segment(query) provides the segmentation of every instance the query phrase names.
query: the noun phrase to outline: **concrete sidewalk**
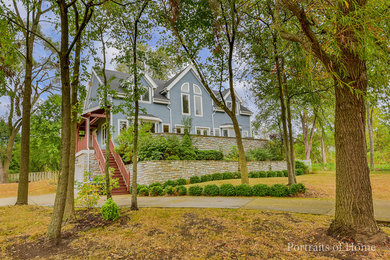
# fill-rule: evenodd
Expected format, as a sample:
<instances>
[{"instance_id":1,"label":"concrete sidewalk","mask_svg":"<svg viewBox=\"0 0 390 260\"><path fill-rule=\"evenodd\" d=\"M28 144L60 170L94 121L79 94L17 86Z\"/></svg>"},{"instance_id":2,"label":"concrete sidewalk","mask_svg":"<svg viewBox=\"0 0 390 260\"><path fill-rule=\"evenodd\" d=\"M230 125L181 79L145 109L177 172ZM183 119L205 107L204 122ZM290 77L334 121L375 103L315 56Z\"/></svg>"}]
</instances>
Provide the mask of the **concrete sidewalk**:
<instances>
[{"instance_id":1,"label":"concrete sidewalk","mask_svg":"<svg viewBox=\"0 0 390 260\"><path fill-rule=\"evenodd\" d=\"M268 210L277 211L284 211L300 213L304 213L334 216L334 199L297 198L281 198L259 197L202 197L181 196L179 197L138 197L138 203L139 207L184 208L218 208ZM374 200L375 217L379 221L383 221L390 222L390 201L384 200ZM53 206L55 197L55 194L47 194L49 195L29 196L29 205ZM130 195L113 196L115 202L122 207L130 206L131 199ZM14 205L16 201L15 197L9 198L0 198L0 206ZM100 206L104 204L105 199L101 199L98 204Z\"/></svg>"}]
</instances>

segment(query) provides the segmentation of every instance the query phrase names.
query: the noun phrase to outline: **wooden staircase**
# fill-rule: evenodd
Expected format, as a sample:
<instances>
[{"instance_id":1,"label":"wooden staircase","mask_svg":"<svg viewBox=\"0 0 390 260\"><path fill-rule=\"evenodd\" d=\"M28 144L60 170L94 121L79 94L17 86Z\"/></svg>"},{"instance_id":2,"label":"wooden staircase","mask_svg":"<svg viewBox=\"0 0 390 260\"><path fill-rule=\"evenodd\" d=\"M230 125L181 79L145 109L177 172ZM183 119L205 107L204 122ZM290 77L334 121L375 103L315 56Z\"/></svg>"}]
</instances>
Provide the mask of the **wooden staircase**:
<instances>
[{"instance_id":1,"label":"wooden staircase","mask_svg":"<svg viewBox=\"0 0 390 260\"><path fill-rule=\"evenodd\" d=\"M126 184L117 164L114 157L112 153L110 152L109 162L109 166L110 168L114 168L115 170L113 175L112 178L118 179L119 188L113 188L111 192L112 195L118 195L129 194L129 193L127 189ZM106 150L102 150L102 152L105 159L106 157Z\"/></svg>"}]
</instances>

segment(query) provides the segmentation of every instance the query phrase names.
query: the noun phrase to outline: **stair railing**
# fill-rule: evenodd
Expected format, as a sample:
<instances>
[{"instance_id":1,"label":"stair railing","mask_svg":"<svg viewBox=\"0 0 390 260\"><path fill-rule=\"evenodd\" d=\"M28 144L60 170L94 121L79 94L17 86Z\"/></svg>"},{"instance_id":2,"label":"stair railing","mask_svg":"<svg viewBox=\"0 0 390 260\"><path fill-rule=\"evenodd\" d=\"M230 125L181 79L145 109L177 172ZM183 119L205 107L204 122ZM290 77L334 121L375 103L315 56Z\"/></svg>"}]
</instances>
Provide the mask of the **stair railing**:
<instances>
[{"instance_id":1,"label":"stair railing","mask_svg":"<svg viewBox=\"0 0 390 260\"><path fill-rule=\"evenodd\" d=\"M95 131L93 134L93 146L95 155L98 162L101 173L104 175L105 171L105 159L103 155L103 153L101 149L97 140L97 136Z\"/></svg>"},{"instance_id":2,"label":"stair railing","mask_svg":"<svg viewBox=\"0 0 390 260\"><path fill-rule=\"evenodd\" d=\"M110 152L113 156L121 174L124 180L126 185L127 191L129 191L130 187L130 174L128 170L126 168L120 155L115 152L114 145L111 139L109 145Z\"/></svg>"}]
</instances>

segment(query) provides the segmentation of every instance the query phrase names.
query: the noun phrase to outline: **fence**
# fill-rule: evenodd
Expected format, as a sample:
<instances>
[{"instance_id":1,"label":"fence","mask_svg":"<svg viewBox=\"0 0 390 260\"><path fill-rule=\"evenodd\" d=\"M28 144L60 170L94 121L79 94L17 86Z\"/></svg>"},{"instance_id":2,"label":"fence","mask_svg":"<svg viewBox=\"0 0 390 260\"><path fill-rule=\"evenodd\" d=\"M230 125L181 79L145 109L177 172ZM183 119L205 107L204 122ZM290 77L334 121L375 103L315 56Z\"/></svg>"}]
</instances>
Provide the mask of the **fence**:
<instances>
[{"instance_id":1,"label":"fence","mask_svg":"<svg viewBox=\"0 0 390 260\"><path fill-rule=\"evenodd\" d=\"M29 175L29 181L32 182L43 180L57 180L59 175L60 175L60 171L55 171L51 172L30 172ZM9 174L9 182L18 182L19 180L19 174Z\"/></svg>"}]
</instances>

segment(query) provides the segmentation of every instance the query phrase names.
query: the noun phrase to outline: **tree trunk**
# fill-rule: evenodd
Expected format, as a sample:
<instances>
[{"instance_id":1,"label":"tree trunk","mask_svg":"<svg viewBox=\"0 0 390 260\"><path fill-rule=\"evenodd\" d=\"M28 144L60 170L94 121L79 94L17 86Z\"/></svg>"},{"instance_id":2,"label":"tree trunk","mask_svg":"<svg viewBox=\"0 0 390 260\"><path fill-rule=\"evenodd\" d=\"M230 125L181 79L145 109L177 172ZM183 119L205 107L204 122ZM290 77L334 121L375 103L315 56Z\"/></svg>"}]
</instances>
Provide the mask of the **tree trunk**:
<instances>
[{"instance_id":1,"label":"tree trunk","mask_svg":"<svg viewBox=\"0 0 390 260\"><path fill-rule=\"evenodd\" d=\"M365 93L367 85L366 69L365 62L357 58L351 60L351 64L348 64L349 75L358 75L358 78L343 78L341 82L346 82L344 86L336 85L335 137L336 153L336 203L335 218L329 229L329 234L339 237L351 237L356 240L368 243L383 242L386 237L379 229L374 217L372 194L366 150L365 121L365 108L364 99L362 95L351 92L350 88L357 89Z\"/></svg>"},{"instance_id":2,"label":"tree trunk","mask_svg":"<svg viewBox=\"0 0 390 260\"><path fill-rule=\"evenodd\" d=\"M60 62L62 93L62 130L61 134L62 140L62 149L61 174L58 181L56 196L51 221L48 227L47 234L47 238L57 245L60 242L61 234L61 229L65 206L70 168L70 153L75 151L70 151L71 139L71 106L70 85L69 56L68 51L69 35L68 8L66 2L63 0L58 1L61 21L61 39Z\"/></svg>"},{"instance_id":3,"label":"tree trunk","mask_svg":"<svg viewBox=\"0 0 390 260\"><path fill-rule=\"evenodd\" d=\"M12 156L12 152L16 136L19 129L18 127L17 129L13 129L10 134L7 145L6 152L4 158L4 162L2 167L3 175L3 183L8 183L9 181L8 175L9 173L9 168L11 161Z\"/></svg>"},{"instance_id":4,"label":"tree trunk","mask_svg":"<svg viewBox=\"0 0 390 260\"><path fill-rule=\"evenodd\" d=\"M321 153L323 167L327 162L326 159L326 150L324 140L324 134L322 130L321 137Z\"/></svg>"},{"instance_id":5,"label":"tree trunk","mask_svg":"<svg viewBox=\"0 0 390 260\"><path fill-rule=\"evenodd\" d=\"M369 136L370 148L370 166L371 170L373 170L375 169L374 160L374 149L373 130L373 108L370 108L369 104L367 102L367 123Z\"/></svg>"},{"instance_id":6,"label":"tree trunk","mask_svg":"<svg viewBox=\"0 0 390 260\"><path fill-rule=\"evenodd\" d=\"M311 154L312 144L315 127L317 117L315 114L312 127L310 131L310 135L309 136L308 117L306 112L303 112L303 114L300 114L301 122L303 131L303 135L305 150L305 160L310 160Z\"/></svg>"},{"instance_id":7,"label":"tree trunk","mask_svg":"<svg viewBox=\"0 0 390 260\"><path fill-rule=\"evenodd\" d=\"M110 189L110 170L109 166L110 156L109 144L110 144L111 135L110 130L111 132L110 117L110 110L108 106L105 109L106 123L105 121L106 133L106 142L105 146L106 151L105 166L105 174L106 188L106 192L107 200L111 198L112 197ZM105 92L106 94L105 99L107 99L107 91ZM107 87L107 86L108 85L104 86Z\"/></svg>"},{"instance_id":8,"label":"tree trunk","mask_svg":"<svg viewBox=\"0 0 390 260\"><path fill-rule=\"evenodd\" d=\"M0 157L0 184L4 183L4 182L3 179L4 181L3 166L2 160Z\"/></svg>"},{"instance_id":9,"label":"tree trunk","mask_svg":"<svg viewBox=\"0 0 390 260\"><path fill-rule=\"evenodd\" d=\"M289 157L290 161L291 173L288 174L288 185L296 184L295 163L294 143L293 136L292 131L293 133L292 125L291 112L291 108L290 99L288 93L288 87L286 77L284 73L284 77L285 85L284 83L285 89L285 97L287 100L287 118L288 128L289 138L288 136L289 150L290 155Z\"/></svg>"}]
</instances>

